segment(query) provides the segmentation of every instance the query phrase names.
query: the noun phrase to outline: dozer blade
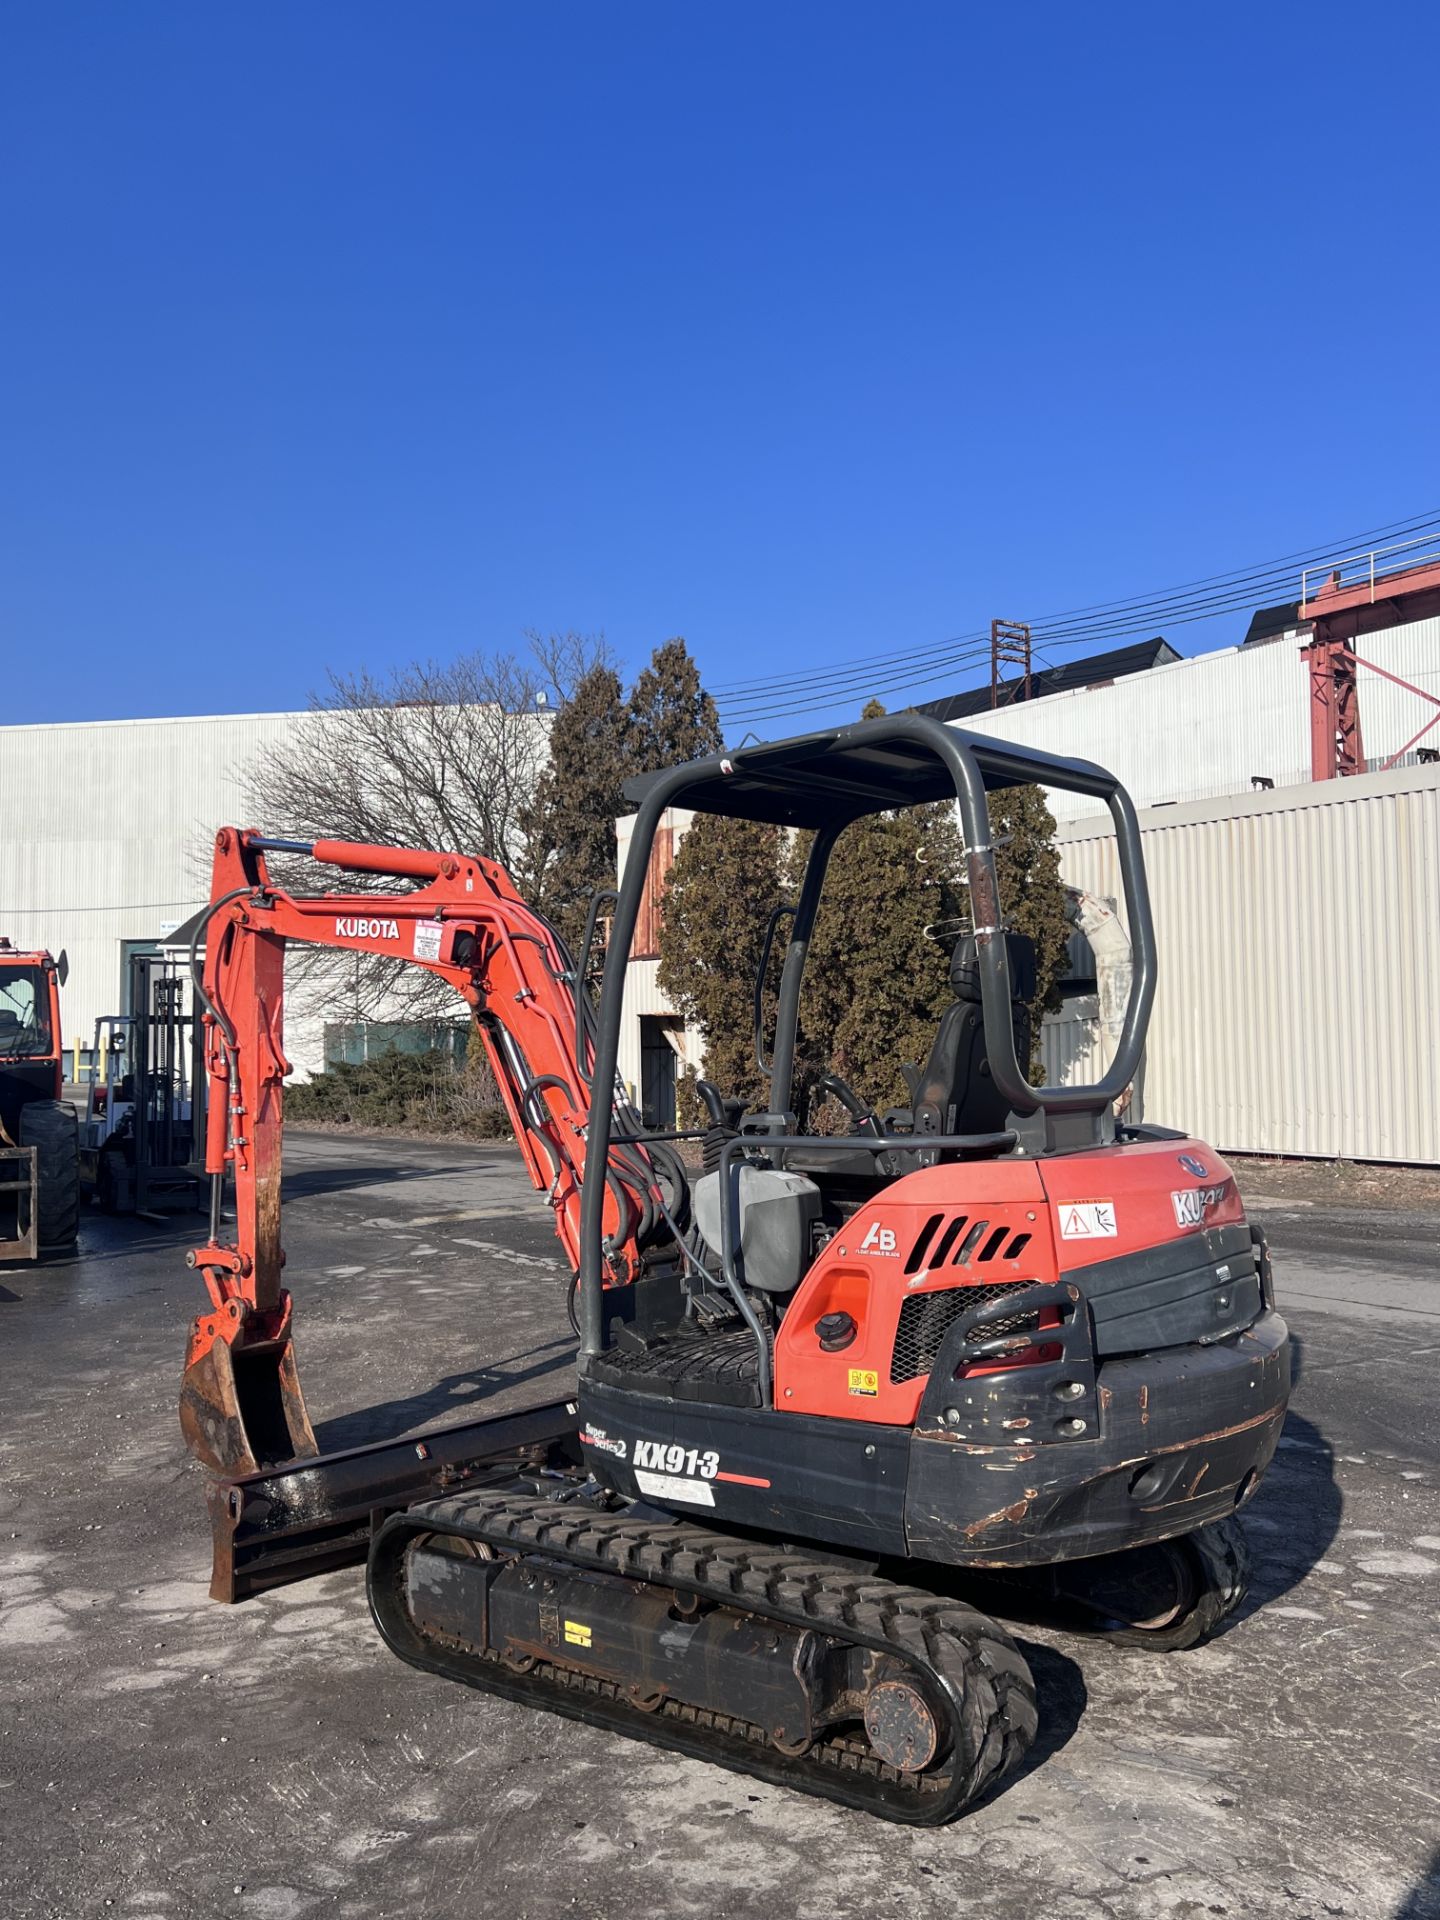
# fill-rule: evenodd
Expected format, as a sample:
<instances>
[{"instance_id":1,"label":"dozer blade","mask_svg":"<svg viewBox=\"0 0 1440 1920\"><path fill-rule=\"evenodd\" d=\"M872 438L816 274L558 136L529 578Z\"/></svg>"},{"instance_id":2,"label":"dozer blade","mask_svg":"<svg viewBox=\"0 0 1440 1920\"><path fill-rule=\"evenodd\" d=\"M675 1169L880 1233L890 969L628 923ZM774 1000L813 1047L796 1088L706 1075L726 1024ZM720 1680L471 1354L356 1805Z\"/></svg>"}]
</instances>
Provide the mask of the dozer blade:
<instances>
[{"instance_id":1,"label":"dozer blade","mask_svg":"<svg viewBox=\"0 0 1440 1920\"><path fill-rule=\"evenodd\" d=\"M213 1532L212 1599L229 1603L270 1588L293 1583L366 1558L376 1517L434 1498L460 1482L477 1485L554 1465L574 1471L581 1466L574 1403L561 1400L506 1413L490 1413L446 1427L292 1460L250 1475L210 1480L206 1492Z\"/></svg>"},{"instance_id":2,"label":"dozer blade","mask_svg":"<svg viewBox=\"0 0 1440 1920\"><path fill-rule=\"evenodd\" d=\"M299 1382L293 1342L287 1337L234 1347L219 1339L184 1370L180 1400L180 1422L189 1450L212 1472L225 1478L259 1472L262 1468L319 1453Z\"/></svg>"}]
</instances>

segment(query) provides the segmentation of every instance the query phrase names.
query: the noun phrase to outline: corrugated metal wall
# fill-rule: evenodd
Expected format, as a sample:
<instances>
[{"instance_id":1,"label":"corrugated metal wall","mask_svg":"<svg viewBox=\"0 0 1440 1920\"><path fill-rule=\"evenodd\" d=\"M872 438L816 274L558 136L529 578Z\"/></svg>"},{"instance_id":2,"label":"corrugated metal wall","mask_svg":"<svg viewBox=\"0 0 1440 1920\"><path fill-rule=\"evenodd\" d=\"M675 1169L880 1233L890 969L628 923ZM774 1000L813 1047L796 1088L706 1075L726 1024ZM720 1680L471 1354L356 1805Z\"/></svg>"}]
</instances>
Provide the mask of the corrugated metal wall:
<instances>
[{"instance_id":1,"label":"corrugated metal wall","mask_svg":"<svg viewBox=\"0 0 1440 1920\"><path fill-rule=\"evenodd\" d=\"M1141 820L1160 953L1158 994L1136 1105L1140 1117L1188 1129L1230 1151L1440 1163L1440 767L1425 767L1142 811ZM1058 834L1065 878L1105 898L1120 894L1108 817L1063 824ZM1095 1079L1100 1071L1093 999L1077 1001L1044 1031L1047 1079ZM620 1069L623 1080L639 1088L639 1015L671 1012L652 961L635 961L628 969ZM632 822L617 821L622 871ZM672 814L677 843L691 816Z\"/></svg>"},{"instance_id":2,"label":"corrugated metal wall","mask_svg":"<svg viewBox=\"0 0 1440 1920\"><path fill-rule=\"evenodd\" d=\"M1440 767L1429 766L1143 812L1144 845L1160 953L1159 982L1141 1095L1145 1119L1191 1129L1223 1150L1434 1163L1440 1158ZM1120 893L1109 825L1092 819L1062 827L1059 836L1065 878L1102 896ZM1088 1034L1060 1029L1048 1037L1052 1062L1084 1050Z\"/></svg>"}]
</instances>

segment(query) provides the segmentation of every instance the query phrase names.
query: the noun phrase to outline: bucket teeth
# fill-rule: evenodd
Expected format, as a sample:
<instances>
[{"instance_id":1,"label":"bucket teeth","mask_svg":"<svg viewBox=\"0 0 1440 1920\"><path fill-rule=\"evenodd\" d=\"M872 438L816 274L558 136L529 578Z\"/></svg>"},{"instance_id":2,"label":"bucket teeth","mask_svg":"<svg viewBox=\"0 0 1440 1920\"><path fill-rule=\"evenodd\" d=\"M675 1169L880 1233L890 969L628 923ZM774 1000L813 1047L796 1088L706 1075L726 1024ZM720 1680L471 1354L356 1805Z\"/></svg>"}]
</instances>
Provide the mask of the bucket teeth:
<instances>
[{"instance_id":1,"label":"bucket teeth","mask_svg":"<svg viewBox=\"0 0 1440 1920\"><path fill-rule=\"evenodd\" d=\"M314 1456L319 1452L300 1386L293 1344L289 1337L245 1347L218 1340L184 1370L180 1400L180 1421L189 1450L212 1472L224 1478L239 1477L296 1458Z\"/></svg>"}]
</instances>

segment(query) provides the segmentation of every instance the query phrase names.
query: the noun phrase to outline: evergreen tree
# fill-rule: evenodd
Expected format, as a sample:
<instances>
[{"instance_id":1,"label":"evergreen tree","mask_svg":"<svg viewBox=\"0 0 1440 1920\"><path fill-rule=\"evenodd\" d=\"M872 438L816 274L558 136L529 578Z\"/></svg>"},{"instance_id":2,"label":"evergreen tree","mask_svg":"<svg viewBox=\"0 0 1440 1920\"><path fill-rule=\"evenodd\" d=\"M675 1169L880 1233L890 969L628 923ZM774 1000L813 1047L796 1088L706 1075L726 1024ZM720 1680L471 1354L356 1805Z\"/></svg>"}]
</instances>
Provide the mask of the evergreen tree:
<instances>
[{"instance_id":1,"label":"evergreen tree","mask_svg":"<svg viewBox=\"0 0 1440 1920\"><path fill-rule=\"evenodd\" d=\"M862 817L846 828L833 848L802 989L796 1104L803 1115L816 1081L827 1069L838 1074L862 1099L878 1110L910 1103L901 1065L926 1060L940 1015L950 999L948 943L927 937L925 927L953 918L961 904L955 878L961 857L953 805L939 803ZM808 846L798 841L792 853L792 897L797 895ZM864 721L884 716L886 707L872 696L861 713ZM839 1115L815 1115L820 1125L840 1124Z\"/></svg>"},{"instance_id":2,"label":"evergreen tree","mask_svg":"<svg viewBox=\"0 0 1440 1920\"><path fill-rule=\"evenodd\" d=\"M616 866L615 818L625 809L621 787L633 768L635 726L618 677L608 665L598 664L583 676L550 727L550 760L520 821L526 846L521 878L525 897L554 923L573 950L579 950L593 891L614 885Z\"/></svg>"},{"instance_id":3,"label":"evergreen tree","mask_svg":"<svg viewBox=\"0 0 1440 1920\"><path fill-rule=\"evenodd\" d=\"M1006 927L1027 935L1035 944L1037 991L1031 1006L1033 1040L1030 1078L1038 1085L1042 1052L1040 1041L1042 1015L1060 1009L1059 983L1066 970L1070 927L1058 852L1054 844L1055 823L1041 786L1028 785L996 791L988 796L1001 909Z\"/></svg>"},{"instance_id":4,"label":"evergreen tree","mask_svg":"<svg viewBox=\"0 0 1440 1920\"><path fill-rule=\"evenodd\" d=\"M670 639L655 649L649 666L639 673L630 697L630 713L633 725L633 756L635 771L655 771L719 752L724 742L715 702L703 688L697 667L682 637Z\"/></svg>"},{"instance_id":5,"label":"evergreen tree","mask_svg":"<svg viewBox=\"0 0 1440 1920\"><path fill-rule=\"evenodd\" d=\"M615 818L626 810L622 787L631 774L657 770L718 751L722 743L718 714L682 638L662 643L638 676L627 700L614 670L601 660L576 685L551 726L549 763L520 822L526 846L520 868L522 891L576 949L582 940L590 899L596 889L614 885L616 868Z\"/></svg>"},{"instance_id":6,"label":"evergreen tree","mask_svg":"<svg viewBox=\"0 0 1440 1920\"><path fill-rule=\"evenodd\" d=\"M770 1088L753 1055L753 987L768 918L780 898L785 834L774 825L699 814L682 840L671 870L660 937L659 985L673 1005L700 1028L705 1043L705 1073L726 1095L745 1099L752 1108L768 1108Z\"/></svg>"},{"instance_id":7,"label":"evergreen tree","mask_svg":"<svg viewBox=\"0 0 1440 1920\"><path fill-rule=\"evenodd\" d=\"M861 1098L878 1110L910 1104L901 1063L924 1063L941 1014L953 995L948 981L949 943L926 936L925 927L954 917L960 902L954 879L960 842L950 806L937 805L866 816L844 829L832 853L803 983L796 1102L802 1114L814 1084L827 1069L838 1074ZM797 843L791 897L795 896L805 849Z\"/></svg>"}]
</instances>

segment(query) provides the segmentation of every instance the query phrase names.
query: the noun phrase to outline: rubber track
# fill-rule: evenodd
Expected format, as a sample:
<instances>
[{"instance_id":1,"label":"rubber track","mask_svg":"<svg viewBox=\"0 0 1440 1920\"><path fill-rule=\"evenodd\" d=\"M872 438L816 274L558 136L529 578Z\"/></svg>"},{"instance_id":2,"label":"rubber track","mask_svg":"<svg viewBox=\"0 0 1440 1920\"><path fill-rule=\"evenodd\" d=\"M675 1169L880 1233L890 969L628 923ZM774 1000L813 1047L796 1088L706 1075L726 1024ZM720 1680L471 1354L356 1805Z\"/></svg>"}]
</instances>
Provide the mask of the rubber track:
<instances>
[{"instance_id":1,"label":"rubber track","mask_svg":"<svg viewBox=\"0 0 1440 1920\"><path fill-rule=\"evenodd\" d=\"M388 1645L413 1664L748 1773L909 1824L941 1824L975 1802L1018 1764L1034 1737L1037 1724L1033 1680L1013 1641L994 1621L961 1603L776 1548L759 1546L682 1522L658 1522L603 1513L505 1488L450 1496L397 1515L376 1535L369 1579L371 1610ZM693 1592L720 1604L893 1653L930 1674L952 1709L950 1759L932 1774L908 1775L881 1763L862 1736L822 1738L803 1758L785 1756L772 1746L764 1729L671 1700L655 1713L644 1713L609 1681L546 1664L517 1676L494 1658L425 1638L409 1623L403 1603L403 1553L410 1539L433 1533L457 1534L504 1549Z\"/></svg>"}]
</instances>

